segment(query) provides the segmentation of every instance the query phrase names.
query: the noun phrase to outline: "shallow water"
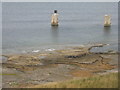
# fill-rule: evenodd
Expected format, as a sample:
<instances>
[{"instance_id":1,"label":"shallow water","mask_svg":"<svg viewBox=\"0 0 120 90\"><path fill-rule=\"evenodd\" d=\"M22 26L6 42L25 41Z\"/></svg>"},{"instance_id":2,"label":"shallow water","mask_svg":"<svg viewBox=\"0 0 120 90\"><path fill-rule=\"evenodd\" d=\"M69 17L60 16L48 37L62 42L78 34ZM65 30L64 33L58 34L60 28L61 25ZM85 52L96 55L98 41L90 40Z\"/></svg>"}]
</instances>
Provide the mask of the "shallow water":
<instances>
[{"instance_id":1,"label":"shallow water","mask_svg":"<svg viewBox=\"0 0 120 90\"><path fill-rule=\"evenodd\" d=\"M108 3L80 3L64 3L66 2L60 3L40 3L42 2L36 3L31 2L27 3L18 3L12 2L14 3L3 3L2 6L2 27L3 31L2 32L2 38L3 54L10 53L23 53L35 51L38 51L42 49L46 49L52 48L52 49L56 48L60 48L69 45L73 46L74 45L80 45L98 43L106 43L110 44L110 49L114 49L117 50L118 36L118 9L118 3L112 3L114 2ZM51 27L50 23L51 13L52 15L54 9L57 9L59 14L59 26L57 27ZM112 18L112 26L108 28L104 28L103 26L104 20L104 15L106 14L110 14Z\"/></svg>"}]
</instances>

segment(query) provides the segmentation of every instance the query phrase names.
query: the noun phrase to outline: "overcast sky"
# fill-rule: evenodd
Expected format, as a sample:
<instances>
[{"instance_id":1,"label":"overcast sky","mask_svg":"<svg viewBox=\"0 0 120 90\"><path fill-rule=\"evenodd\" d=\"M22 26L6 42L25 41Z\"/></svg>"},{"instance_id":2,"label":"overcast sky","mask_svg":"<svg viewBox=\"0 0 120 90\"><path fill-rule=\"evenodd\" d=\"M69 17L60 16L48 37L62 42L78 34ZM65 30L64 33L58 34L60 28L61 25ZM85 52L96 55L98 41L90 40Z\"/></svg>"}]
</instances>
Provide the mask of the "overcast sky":
<instances>
[{"instance_id":1,"label":"overcast sky","mask_svg":"<svg viewBox=\"0 0 120 90\"><path fill-rule=\"evenodd\" d=\"M0 0L3 2L119 2L120 0Z\"/></svg>"}]
</instances>

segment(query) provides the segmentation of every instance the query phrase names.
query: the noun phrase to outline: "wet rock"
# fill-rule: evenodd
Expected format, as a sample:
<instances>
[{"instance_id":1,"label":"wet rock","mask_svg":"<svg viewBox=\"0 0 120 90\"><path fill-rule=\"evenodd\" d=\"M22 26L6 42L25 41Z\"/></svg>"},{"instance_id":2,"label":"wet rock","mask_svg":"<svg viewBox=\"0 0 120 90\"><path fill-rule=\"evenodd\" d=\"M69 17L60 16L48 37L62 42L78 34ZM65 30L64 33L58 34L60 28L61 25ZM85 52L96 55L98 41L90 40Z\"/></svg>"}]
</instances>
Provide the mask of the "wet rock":
<instances>
[{"instance_id":1,"label":"wet rock","mask_svg":"<svg viewBox=\"0 0 120 90\"><path fill-rule=\"evenodd\" d=\"M103 57L104 55L106 56L107 54L113 56L113 54L109 54L114 51L109 51L111 52L106 54L102 52L94 53L89 52L89 48L94 47L98 46L97 45L96 46L85 47L79 48L80 47L76 48L60 50L54 51L58 53L51 53L51 54L47 52L45 53L26 54L22 55L9 55L11 56L7 57L8 61L5 63L3 65L4 68L14 69L18 72L20 72L20 78L18 78L15 80L20 82L18 83L23 83L26 81L21 81L21 77L23 79L29 80L31 79L36 81L31 81L27 83L33 83L35 84L51 82L55 81L66 80L72 78L72 76L82 77L86 75L93 75L94 72L96 72L96 74L101 71L108 70L116 68L115 65L109 64L110 60L109 56L108 58ZM101 47L104 45L102 44L98 45L99 46ZM72 71L71 75L69 72L71 72ZM10 78L11 77L7 78L10 79ZM18 76L13 76L16 77Z\"/></svg>"},{"instance_id":2,"label":"wet rock","mask_svg":"<svg viewBox=\"0 0 120 90\"><path fill-rule=\"evenodd\" d=\"M39 56L40 59L43 59L47 56Z\"/></svg>"},{"instance_id":3,"label":"wet rock","mask_svg":"<svg viewBox=\"0 0 120 90\"><path fill-rule=\"evenodd\" d=\"M73 55L67 56L64 57L66 58L78 58L88 55L86 53L84 54L79 55L75 56Z\"/></svg>"},{"instance_id":4,"label":"wet rock","mask_svg":"<svg viewBox=\"0 0 120 90\"><path fill-rule=\"evenodd\" d=\"M0 63L4 63L7 62L8 58L4 56L0 56Z\"/></svg>"}]
</instances>

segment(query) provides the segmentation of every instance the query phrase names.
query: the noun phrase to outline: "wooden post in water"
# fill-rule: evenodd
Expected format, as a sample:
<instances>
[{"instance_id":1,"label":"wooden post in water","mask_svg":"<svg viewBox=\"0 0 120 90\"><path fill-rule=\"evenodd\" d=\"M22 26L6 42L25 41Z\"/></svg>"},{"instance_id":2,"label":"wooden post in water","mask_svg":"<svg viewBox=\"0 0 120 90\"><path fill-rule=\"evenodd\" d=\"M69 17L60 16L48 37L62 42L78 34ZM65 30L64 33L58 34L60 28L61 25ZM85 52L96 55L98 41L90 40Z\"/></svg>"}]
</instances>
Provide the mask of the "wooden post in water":
<instances>
[{"instance_id":1,"label":"wooden post in water","mask_svg":"<svg viewBox=\"0 0 120 90\"><path fill-rule=\"evenodd\" d=\"M104 18L104 27L110 27L111 25L111 17L109 15L105 15Z\"/></svg>"},{"instance_id":2,"label":"wooden post in water","mask_svg":"<svg viewBox=\"0 0 120 90\"><path fill-rule=\"evenodd\" d=\"M54 26L58 26L58 17L57 10L54 10L54 13L52 14L51 21L51 25Z\"/></svg>"}]
</instances>

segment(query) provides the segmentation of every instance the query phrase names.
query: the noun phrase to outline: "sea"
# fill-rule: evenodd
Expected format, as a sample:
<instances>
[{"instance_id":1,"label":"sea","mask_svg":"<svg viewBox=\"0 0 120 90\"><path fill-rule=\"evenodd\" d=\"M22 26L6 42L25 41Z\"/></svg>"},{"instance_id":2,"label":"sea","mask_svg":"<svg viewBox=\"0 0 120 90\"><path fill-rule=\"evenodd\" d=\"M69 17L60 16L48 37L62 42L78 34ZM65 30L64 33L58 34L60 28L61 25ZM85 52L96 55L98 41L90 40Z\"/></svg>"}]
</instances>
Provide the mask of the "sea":
<instances>
[{"instance_id":1,"label":"sea","mask_svg":"<svg viewBox=\"0 0 120 90\"><path fill-rule=\"evenodd\" d=\"M109 45L103 49L106 50L118 50L118 3L116 2L2 2L2 53L5 54L27 53L34 52L39 52L43 50L49 51L53 51L53 50L67 47L72 46L76 46L92 44L101 43L107 44ZM58 20L59 18L59 26L51 26L51 14L52 16L54 10L57 10L59 15ZM111 27L104 27L104 15L106 15L107 14L111 16Z\"/></svg>"}]
</instances>

